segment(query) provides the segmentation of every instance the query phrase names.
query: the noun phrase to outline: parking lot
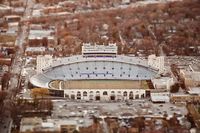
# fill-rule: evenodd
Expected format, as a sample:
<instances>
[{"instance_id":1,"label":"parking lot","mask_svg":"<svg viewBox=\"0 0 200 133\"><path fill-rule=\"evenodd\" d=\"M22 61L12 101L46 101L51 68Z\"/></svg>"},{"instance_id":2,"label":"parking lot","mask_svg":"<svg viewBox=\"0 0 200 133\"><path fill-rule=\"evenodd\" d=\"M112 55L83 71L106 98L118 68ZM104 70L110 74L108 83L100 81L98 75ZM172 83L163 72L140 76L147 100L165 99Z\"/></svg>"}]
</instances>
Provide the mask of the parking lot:
<instances>
[{"instance_id":1,"label":"parking lot","mask_svg":"<svg viewBox=\"0 0 200 133\"><path fill-rule=\"evenodd\" d=\"M149 102L151 101L145 100L135 100L127 102L109 102L111 103L105 102L90 102L76 101L76 102L61 100L55 100L53 103L54 107L52 115L52 117L58 118L81 117L90 117L94 116L99 117L105 116L114 117L136 117L140 115L142 115L148 117L162 117L167 114L167 116L171 117L175 114L177 114L181 116L183 116L187 114L187 108L182 105L177 106L170 103L156 104Z\"/></svg>"}]
</instances>

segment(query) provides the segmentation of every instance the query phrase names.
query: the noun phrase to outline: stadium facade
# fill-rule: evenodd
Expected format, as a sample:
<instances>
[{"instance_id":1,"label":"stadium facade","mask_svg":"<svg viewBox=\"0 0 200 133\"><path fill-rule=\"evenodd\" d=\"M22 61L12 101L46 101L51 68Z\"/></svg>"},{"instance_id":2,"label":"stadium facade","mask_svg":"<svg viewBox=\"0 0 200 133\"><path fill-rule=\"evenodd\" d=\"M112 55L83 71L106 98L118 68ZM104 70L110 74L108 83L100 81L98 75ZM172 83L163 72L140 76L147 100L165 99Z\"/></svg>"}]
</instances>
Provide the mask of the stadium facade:
<instances>
[{"instance_id":1,"label":"stadium facade","mask_svg":"<svg viewBox=\"0 0 200 133\"><path fill-rule=\"evenodd\" d=\"M60 96L71 99L90 100L127 100L143 98L147 95L148 88L147 81L157 76L162 68L163 61L161 57L157 62L156 57L151 57L150 60L140 57L134 57L122 55L117 55L117 48L116 44L103 45L99 45L83 44L82 49L82 55L76 55L69 57L58 58L54 59L53 57L48 55L44 56L37 56L37 74L31 77L30 81L34 86L43 88L47 88L55 95Z\"/></svg>"}]
</instances>

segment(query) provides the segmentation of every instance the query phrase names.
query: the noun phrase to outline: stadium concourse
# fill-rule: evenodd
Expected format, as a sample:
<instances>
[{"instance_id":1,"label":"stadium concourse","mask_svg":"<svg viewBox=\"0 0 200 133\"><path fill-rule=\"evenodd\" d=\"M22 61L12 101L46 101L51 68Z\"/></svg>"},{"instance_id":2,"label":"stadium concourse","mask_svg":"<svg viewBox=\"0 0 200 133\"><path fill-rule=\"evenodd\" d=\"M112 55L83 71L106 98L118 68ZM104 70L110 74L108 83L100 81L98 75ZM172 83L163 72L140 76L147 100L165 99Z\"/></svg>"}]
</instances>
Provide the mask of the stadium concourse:
<instances>
[{"instance_id":1,"label":"stadium concourse","mask_svg":"<svg viewBox=\"0 0 200 133\"><path fill-rule=\"evenodd\" d=\"M148 88L146 81L156 77L159 73L159 68L150 65L147 59L139 57L133 57L122 55L117 55L117 46L114 44L110 44L106 46L102 45L96 45L84 44L82 47L82 55L76 55L69 57L57 58L55 59L51 56L39 56L37 59L37 69L38 73L32 77L31 77L30 81L33 85L38 87L47 88L53 93L57 96L60 96L71 99L90 100L122 100L137 99L142 98L146 96L146 92Z\"/></svg>"}]
</instances>

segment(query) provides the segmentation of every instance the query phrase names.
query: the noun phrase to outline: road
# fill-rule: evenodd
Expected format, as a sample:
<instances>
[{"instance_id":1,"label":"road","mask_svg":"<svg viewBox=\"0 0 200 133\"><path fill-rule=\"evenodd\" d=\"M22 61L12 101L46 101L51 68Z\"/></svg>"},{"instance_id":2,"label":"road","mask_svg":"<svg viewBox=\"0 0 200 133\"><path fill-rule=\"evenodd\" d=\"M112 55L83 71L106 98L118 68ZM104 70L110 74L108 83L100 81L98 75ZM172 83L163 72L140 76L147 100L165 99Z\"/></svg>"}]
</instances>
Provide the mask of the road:
<instances>
[{"instance_id":1,"label":"road","mask_svg":"<svg viewBox=\"0 0 200 133\"><path fill-rule=\"evenodd\" d=\"M7 98L4 102L4 107L5 111L4 112L4 116L2 119L2 123L0 123L0 133L9 133L11 132L12 122L10 108L11 110L10 106L12 102L12 100L15 96L14 89L18 89L19 84L21 79L20 77L23 66L24 65L22 60L24 48L24 46L23 46L26 41L26 39L28 35L28 25L21 25L23 26L19 26L19 31L18 36L16 40L15 44L18 48L15 54L12 65L11 66L10 72L12 76L11 76L8 88L7 90L8 94ZM32 9L32 8L34 5L33 1L31 0L27 0L27 4L25 10L23 18L26 18L31 15Z\"/></svg>"}]
</instances>

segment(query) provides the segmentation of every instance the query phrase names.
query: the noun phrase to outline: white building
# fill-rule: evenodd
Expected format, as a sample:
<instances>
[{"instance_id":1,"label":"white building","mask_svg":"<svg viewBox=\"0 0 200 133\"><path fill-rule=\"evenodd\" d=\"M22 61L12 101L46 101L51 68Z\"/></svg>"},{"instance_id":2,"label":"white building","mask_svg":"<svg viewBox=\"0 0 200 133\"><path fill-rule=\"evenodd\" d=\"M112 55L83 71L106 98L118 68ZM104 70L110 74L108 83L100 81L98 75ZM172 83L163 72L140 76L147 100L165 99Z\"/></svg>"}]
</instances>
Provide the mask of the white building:
<instances>
[{"instance_id":1,"label":"white building","mask_svg":"<svg viewBox=\"0 0 200 133\"><path fill-rule=\"evenodd\" d=\"M180 72L180 74L184 80L186 86L189 87L195 87L200 85L200 71L195 71L183 69L181 69Z\"/></svg>"},{"instance_id":2,"label":"white building","mask_svg":"<svg viewBox=\"0 0 200 133\"><path fill-rule=\"evenodd\" d=\"M104 55L111 56L116 56L117 54L117 49L118 51L116 44L110 44L106 46L107 45L98 45L94 44L96 45L92 45L89 43L84 43L82 47L82 55L87 56L91 56L89 55L96 56Z\"/></svg>"},{"instance_id":3,"label":"white building","mask_svg":"<svg viewBox=\"0 0 200 133\"><path fill-rule=\"evenodd\" d=\"M200 97L200 87L189 87L188 93L192 95L199 95Z\"/></svg>"},{"instance_id":4,"label":"white building","mask_svg":"<svg viewBox=\"0 0 200 133\"><path fill-rule=\"evenodd\" d=\"M7 22L19 22L21 20L21 16L15 15L6 15L8 16L4 16L4 20Z\"/></svg>"},{"instance_id":5,"label":"white building","mask_svg":"<svg viewBox=\"0 0 200 133\"><path fill-rule=\"evenodd\" d=\"M170 89L170 88L174 83L174 82L173 78L169 77L158 77L160 78L155 78L151 80L155 89L171 90Z\"/></svg>"},{"instance_id":6,"label":"white building","mask_svg":"<svg viewBox=\"0 0 200 133\"><path fill-rule=\"evenodd\" d=\"M148 65L154 68L159 70L159 73L164 73L165 71L164 60L164 56L155 57L157 56L155 55L150 55L148 58Z\"/></svg>"},{"instance_id":7,"label":"white building","mask_svg":"<svg viewBox=\"0 0 200 133\"><path fill-rule=\"evenodd\" d=\"M10 12L12 8L9 6L0 4L0 12L3 13L9 13Z\"/></svg>"},{"instance_id":8,"label":"white building","mask_svg":"<svg viewBox=\"0 0 200 133\"><path fill-rule=\"evenodd\" d=\"M53 36L55 31L52 29L46 29L48 30L44 29L39 30L35 29L34 30L32 29L31 28L28 38L30 40L38 39L38 40L46 37L48 40L54 40L54 36Z\"/></svg>"},{"instance_id":9,"label":"white building","mask_svg":"<svg viewBox=\"0 0 200 133\"><path fill-rule=\"evenodd\" d=\"M6 34L13 35L17 35L19 28L19 22L11 22L9 23L8 24L8 29L6 33Z\"/></svg>"},{"instance_id":10,"label":"white building","mask_svg":"<svg viewBox=\"0 0 200 133\"><path fill-rule=\"evenodd\" d=\"M156 91L152 91L150 95L151 101L154 102L170 102L170 92L168 91L158 90L154 90Z\"/></svg>"},{"instance_id":11,"label":"white building","mask_svg":"<svg viewBox=\"0 0 200 133\"><path fill-rule=\"evenodd\" d=\"M170 88L174 83L173 78L169 77L158 77L160 78L155 78L151 80L153 85L155 89L156 90L151 90L150 97L152 102L170 102Z\"/></svg>"},{"instance_id":12,"label":"white building","mask_svg":"<svg viewBox=\"0 0 200 133\"><path fill-rule=\"evenodd\" d=\"M130 4L130 0L122 0L122 4Z\"/></svg>"},{"instance_id":13,"label":"white building","mask_svg":"<svg viewBox=\"0 0 200 133\"><path fill-rule=\"evenodd\" d=\"M38 57L37 55L36 64L37 64L36 69L37 73L42 73L43 69L49 67L52 63L53 60L52 55L48 55L42 56L44 55L39 55Z\"/></svg>"}]
</instances>

